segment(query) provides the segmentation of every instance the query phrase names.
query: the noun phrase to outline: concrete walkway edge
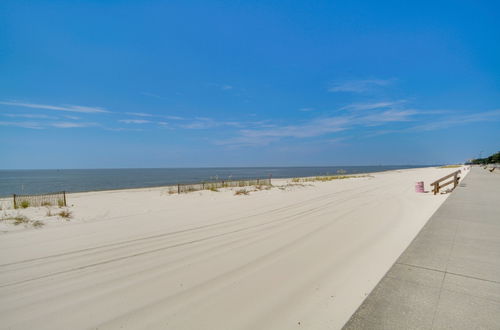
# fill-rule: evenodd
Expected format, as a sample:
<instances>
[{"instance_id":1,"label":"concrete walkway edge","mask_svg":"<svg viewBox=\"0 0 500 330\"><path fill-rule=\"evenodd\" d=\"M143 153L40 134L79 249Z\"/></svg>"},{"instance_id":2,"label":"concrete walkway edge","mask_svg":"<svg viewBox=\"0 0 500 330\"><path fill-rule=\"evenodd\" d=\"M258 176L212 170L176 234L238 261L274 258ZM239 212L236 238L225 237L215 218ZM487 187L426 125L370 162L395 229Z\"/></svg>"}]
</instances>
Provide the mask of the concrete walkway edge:
<instances>
[{"instance_id":1,"label":"concrete walkway edge","mask_svg":"<svg viewBox=\"0 0 500 330\"><path fill-rule=\"evenodd\" d=\"M500 173L490 172L475 166L468 175L432 217L413 241L345 325L343 329L500 329Z\"/></svg>"}]
</instances>

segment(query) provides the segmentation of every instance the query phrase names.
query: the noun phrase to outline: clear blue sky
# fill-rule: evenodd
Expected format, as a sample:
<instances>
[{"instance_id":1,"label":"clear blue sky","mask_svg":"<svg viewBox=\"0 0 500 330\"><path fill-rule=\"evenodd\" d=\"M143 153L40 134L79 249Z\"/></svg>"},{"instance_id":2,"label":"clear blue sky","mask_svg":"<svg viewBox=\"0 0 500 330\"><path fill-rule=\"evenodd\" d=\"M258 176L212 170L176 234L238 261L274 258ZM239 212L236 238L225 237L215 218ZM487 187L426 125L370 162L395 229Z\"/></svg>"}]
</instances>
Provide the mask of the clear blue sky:
<instances>
[{"instance_id":1,"label":"clear blue sky","mask_svg":"<svg viewBox=\"0 0 500 330\"><path fill-rule=\"evenodd\" d=\"M0 6L0 168L206 167L213 166L433 164L459 162L498 151L500 146L500 3L495 1L270 1L16 1L2 0Z\"/></svg>"}]
</instances>

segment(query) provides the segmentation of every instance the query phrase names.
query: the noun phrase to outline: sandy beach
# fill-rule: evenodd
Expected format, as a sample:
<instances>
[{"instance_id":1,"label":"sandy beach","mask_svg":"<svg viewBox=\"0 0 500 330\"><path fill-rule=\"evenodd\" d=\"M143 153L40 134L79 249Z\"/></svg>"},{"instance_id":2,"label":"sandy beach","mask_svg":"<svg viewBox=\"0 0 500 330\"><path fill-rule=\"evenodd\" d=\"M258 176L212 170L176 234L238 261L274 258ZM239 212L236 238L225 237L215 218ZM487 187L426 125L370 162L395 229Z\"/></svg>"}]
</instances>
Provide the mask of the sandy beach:
<instances>
[{"instance_id":1,"label":"sandy beach","mask_svg":"<svg viewBox=\"0 0 500 330\"><path fill-rule=\"evenodd\" d=\"M448 168L420 168L376 173L365 177L331 181L294 183L287 179L273 180L274 188L251 191L246 195L235 195L236 189L224 189L218 192L206 191L170 195L168 188L155 188L69 194L68 202L73 217L67 221L57 216L48 216L46 207L0 211L5 214L18 212L46 223L41 229L1 223L0 248L0 328L7 329L325 329L340 329L354 312L449 194L415 193L415 182L424 180L426 191L430 190L429 183L456 170Z\"/></svg>"}]
</instances>

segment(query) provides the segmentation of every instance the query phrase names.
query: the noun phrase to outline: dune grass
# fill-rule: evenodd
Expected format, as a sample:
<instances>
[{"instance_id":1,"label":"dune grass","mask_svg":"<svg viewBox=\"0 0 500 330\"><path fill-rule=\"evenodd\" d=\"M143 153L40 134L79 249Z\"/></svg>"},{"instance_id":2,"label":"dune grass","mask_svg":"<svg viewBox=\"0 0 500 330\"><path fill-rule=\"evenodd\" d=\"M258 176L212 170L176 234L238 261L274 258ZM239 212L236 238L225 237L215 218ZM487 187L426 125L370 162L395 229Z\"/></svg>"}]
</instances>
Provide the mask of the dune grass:
<instances>
[{"instance_id":1,"label":"dune grass","mask_svg":"<svg viewBox=\"0 0 500 330\"><path fill-rule=\"evenodd\" d=\"M0 219L2 221L12 221L12 223L16 226L23 224L24 225L30 225L34 227L35 228L39 228L43 226L44 224L42 221L29 219L27 216L18 214L19 215L11 216L5 216L1 218Z\"/></svg>"},{"instance_id":2,"label":"dune grass","mask_svg":"<svg viewBox=\"0 0 500 330\"><path fill-rule=\"evenodd\" d=\"M284 185L277 186L277 188L284 191L293 189L294 188L299 187L299 188L311 186L313 185L309 184L300 183L294 182L296 183L288 183Z\"/></svg>"},{"instance_id":3,"label":"dune grass","mask_svg":"<svg viewBox=\"0 0 500 330\"><path fill-rule=\"evenodd\" d=\"M445 165L443 166L438 167L440 168L458 168L463 166L461 165Z\"/></svg>"},{"instance_id":4,"label":"dune grass","mask_svg":"<svg viewBox=\"0 0 500 330\"><path fill-rule=\"evenodd\" d=\"M58 214L60 217L65 219L68 220L72 218L72 212L68 210L63 210L58 213Z\"/></svg>"},{"instance_id":5,"label":"dune grass","mask_svg":"<svg viewBox=\"0 0 500 330\"><path fill-rule=\"evenodd\" d=\"M27 217L23 215L18 215L16 216L8 217L3 220L9 220L13 221L13 224L17 226L17 225L24 224L28 224L30 221L31 220Z\"/></svg>"},{"instance_id":6,"label":"dune grass","mask_svg":"<svg viewBox=\"0 0 500 330\"><path fill-rule=\"evenodd\" d=\"M369 175L334 175L332 176L318 176L314 177L298 178L294 178L293 177L292 182L296 183L301 182L326 182L336 180L349 179L353 178L372 177Z\"/></svg>"},{"instance_id":7,"label":"dune grass","mask_svg":"<svg viewBox=\"0 0 500 330\"><path fill-rule=\"evenodd\" d=\"M249 195L250 192L248 190L244 189L240 189L236 191L234 195Z\"/></svg>"}]
</instances>

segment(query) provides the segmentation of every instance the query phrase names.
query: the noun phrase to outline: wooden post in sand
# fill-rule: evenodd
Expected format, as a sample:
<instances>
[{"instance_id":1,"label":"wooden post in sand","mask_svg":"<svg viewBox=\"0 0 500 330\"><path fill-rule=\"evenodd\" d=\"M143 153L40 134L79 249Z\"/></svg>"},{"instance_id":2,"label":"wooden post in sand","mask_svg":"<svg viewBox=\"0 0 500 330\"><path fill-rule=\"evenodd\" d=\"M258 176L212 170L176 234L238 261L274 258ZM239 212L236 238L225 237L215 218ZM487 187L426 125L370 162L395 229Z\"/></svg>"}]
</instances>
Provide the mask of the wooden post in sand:
<instances>
[{"instance_id":1,"label":"wooden post in sand","mask_svg":"<svg viewBox=\"0 0 500 330\"><path fill-rule=\"evenodd\" d=\"M64 204L65 208L67 205L66 198L66 194L64 190L63 193Z\"/></svg>"},{"instance_id":2,"label":"wooden post in sand","mask_svg":"<svg viewBox=\"0 0 500 330\"><path fill-rule=\"evenodd\" d=\"M17 208L16 203L16 194L13 194L13 198L14 208L15 210Z\"/></svg>"}]
</instances>

